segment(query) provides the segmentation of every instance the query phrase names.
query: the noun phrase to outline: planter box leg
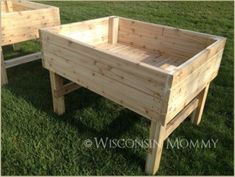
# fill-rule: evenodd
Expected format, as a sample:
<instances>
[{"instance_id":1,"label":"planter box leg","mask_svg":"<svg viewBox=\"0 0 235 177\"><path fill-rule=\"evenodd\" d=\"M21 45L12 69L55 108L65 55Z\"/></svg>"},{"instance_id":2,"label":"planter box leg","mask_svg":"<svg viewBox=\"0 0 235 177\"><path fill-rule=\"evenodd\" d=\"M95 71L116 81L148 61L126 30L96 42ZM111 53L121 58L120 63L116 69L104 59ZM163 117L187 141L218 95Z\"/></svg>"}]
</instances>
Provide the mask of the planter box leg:
<instances>
[{"instance_id":1,"label":"planter box leg","mask_svg":"<svg viewBox=\"0 0 235 177\"><path fill-rule=\"evenodd\" d=\"M1 54L0 53L1 58L1 85L4 85L8 83L7 72L6 73L5 62L4 61L2 48L0 48L1 52L0 50Z\"/></svg>"},{"instance_id":2,"label":"planter box leg","mask_svg":"<svg viewBox=\"0 0 235 177\"><path fill-rule=\"evenodd\" d=\"M51 87L53 102L53 106L54 112L58 114L58 115L62 115L65 111L65 108L64 95L62 95L58 96L57 93L59 90L63 89L63 78L55 73L50 71L50 75Z\"/></svg>"},{"instance_id":3,"label":"planter box leg","mask_svg":"<svg viewBox=\"0 0 235 177\"><path fill-rule=\"evenodd\" d=\"M204 108L208 92L209 88L209 83L199 94L197 97L199 100L198 106L194 111L191 118L191 122L194 124L199 125L200 121L201 121Z\"/></svg>"},{"instance_id":4,"label":"planter box leg","mask_svg":"<svg viewBox=\"0 0 235 177\"><path fill-rule=\"evenodd\" d=\"M165 129L161 124L159 121L151 121L150 133L150 137L151 145L148 152L146 161L145 172L150 175L154 175L158 170L159 168L162 151L164 140L164 135Z\"/></svg>"}]
</instances>

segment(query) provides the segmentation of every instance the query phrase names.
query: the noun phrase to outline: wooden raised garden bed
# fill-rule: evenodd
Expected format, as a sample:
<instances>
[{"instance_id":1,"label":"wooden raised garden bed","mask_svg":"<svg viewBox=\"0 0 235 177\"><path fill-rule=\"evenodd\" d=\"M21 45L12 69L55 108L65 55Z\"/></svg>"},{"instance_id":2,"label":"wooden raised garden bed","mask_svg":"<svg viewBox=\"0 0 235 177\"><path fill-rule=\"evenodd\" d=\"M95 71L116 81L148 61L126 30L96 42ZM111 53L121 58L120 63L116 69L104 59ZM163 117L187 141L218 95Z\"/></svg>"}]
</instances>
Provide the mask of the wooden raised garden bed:
<instances>
[{"instance_id":1,"label":"wooden raised garden bed","mask_svg":"<svg viewBox=\"0 0 235 177\"><path fill-rule=\"evenodd\" d=\"M42 4L21 0L2 0L1 3L1 31L0 29L1 35L1 47L7 45L13 44L39 38L39 34L38 29L40 28L60 25L59 8ZM7 68L38 59L41 57L41 53L36 53L28 56L5 61L5 63L3 59L3 55L1 55L2 68ZM3 84L7 83L7 76L2 77L1 83ZM2 75L7 72L2 70Z\"/></svg>"},{"instance_id":2,"label":"wooden raised garden bed","mask_svg":"<svg viewBox=\"0 0 235 177\"><path fill-rule=\"evenodd\" d=\"M52 88L54 111L59 114L63 114L65 110L64 99L64 95L70 91L76 89L77 84L97 93L151 120L150 136L150 140L155 140L159 144L149 149L146 164L146 173L153 174L158 170L160 161L163 143L166 138L193 112L191 119L193 123L198 124L200 122L210 82L215 78L218 73L226 39L222 37L199 33L185 30L118 17L109 17L64 25L40 30L43 54L43 66L50 71L51 85ZM75 84L63 85L63 78L71 80Z\"/></svg>"}]
</instances>

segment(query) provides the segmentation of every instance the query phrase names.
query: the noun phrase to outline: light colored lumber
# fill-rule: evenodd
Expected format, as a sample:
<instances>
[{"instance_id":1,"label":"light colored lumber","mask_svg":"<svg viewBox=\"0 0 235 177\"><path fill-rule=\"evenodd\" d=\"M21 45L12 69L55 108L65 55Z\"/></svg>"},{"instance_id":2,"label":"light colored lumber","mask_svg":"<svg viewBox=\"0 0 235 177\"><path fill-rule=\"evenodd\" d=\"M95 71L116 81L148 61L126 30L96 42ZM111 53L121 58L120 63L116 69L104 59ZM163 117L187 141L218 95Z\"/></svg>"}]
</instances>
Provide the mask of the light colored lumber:
<instances>
[{"instance_id":1,"label":"light colored lumber","mask_svg":"<svg viewBox=\"0 0 235 177\"><path fill-rule=\"evenodd\" d=\"M25 41L33 39L37 39L39 37L38 30L39 29L44 27L55 26L60 24L59 8L53 7L54 6L41 5L37 3L25 1L12 0L11 2L13 6L13 7L12 11L4 11L1 15L1 25L2 29L1 44L3 46ZM14 11L17 9L14 9L15 5L21 6L25 8L18 9L20 10L18 11Z\"/></svg>"},{"instance_id":2,"label":"light colored lumber","mask_svg":"<svg viewBox=\"0 0 235 177\"><path fill-rule=\"evenodd\" d=\"M178 65L182 63L183 61L178 59L174 59L173 57L165 55L161 55L159 52L155 52L141 48L138 48L134 46L130 46L130 45L123 43L109 44L103 44L99 45L96 47L105 50L107 50L111 52L120 56L131 58L133 60L137 61L141 63L147 64L151 66L156 66L165 70L171 71L175 69Z\"/></svg>"},{"instance_id":3,"label":"light colored lumber","mask_svg":"<svg viewBox=\"0 0 235 177\"><path fill-rule=\"evenodd\" d=\"M8 83L7 73L6 70L4 61L2 48L0 48L1 56L0 54L1 58L1 85L4 85Z\"/></svg>"},{"instance_id":4,"label":"light colored lumber","mask_svg":"<svg viewBox=\"0 0 235 177\"><path fill-rule=\"evenodd\" d=\"M156 67L152 67L148 65L143 63L139 63L139 62L127 57L125 58L119 56L112 53L108 51L100 50L100 49L88 44L77 41L67 37L62 34L53 34L52 32L46 31L44 32L46 39L45 43L50 41L55 44L63 46L67 48L68 48L69 46L70 50L75 50L79 52L85 53L88 55L96 56L98 58L99 56L99 60L106 60L106 62L114 63L115 64L118 62L124 63L122 67L128 67L128 69L133 69L131 68L140 69L141 67L142 73L150 74L151 72L151 77L156 76L158 77L155 79L164 79L169 73L162 69ZM111 55L112 57L109 56Z\"/></svg>"},{"instance_id":5,"label":"light colored lumber","mask_svg":"<svg viewBox=\"0 0 235 177\"><path fill-rule=\"evenodd\" d=\"M77 84L72 82L65 84L62 89L58 90L55 91L55 95L56 97L60 97L65 95L73 91L78 89L79 88L81 87Z\"/></svg>"},{"instance_id":6,"label":"light colored lumber","mask_svg":"<svg viewBox=\"0 0 235 177\"><path fill-rule=\"evenodd\" d=\"M15 59L6 60L5 63L6 68L10 68L18 65L24 64L30 62L35 61L39 59L41 59L41 52L38 52L31 54L20 57L14 58Z\"/></svg>"},{"instance_id":7,"label":"light colored lumber","mask_svg":"<svg viewBox=\"0 0 235 177\"><path fill-rule=\"evenodd\" d=\"M120 33L119 37L119 41L127 43L136 46L140 47L147 48L154 50L158 49L162 52L167 52L172 55L176 53L181 54L184 59L191 57L198 52L203 49L208 45L208 38L203 36L192 33L187 33L186 31L174 28L152 24L135 20L126 19L121 17L119 21L120 21L119 28L120 28L119 33ZM210 39L211 43L213 42L213 39Z\"/></svg>"},{"instance_id":8,"label":"light colored lumber","mask_svg":"<svg viewBox=\"0 0 235 177\"><path fill-rule=\"evenodd\" d=\"M91 21L91 23L81 23L75 24L70 26L69 31L68 30L67 32L65 27L60 30L60 31L64 31L63 34L65 36L74 40L75 40L86 43L87 44L97 44L104 43L108 42L109 32L109 23L108 19L104 20L96 21ZM76 26L76 31L73 30L74 27L72 26Z\"/></svg>"},{"instance_id":9,"label":"light colored lumber","mask_svg":"<svg viewBox=\"0 0 235 177\"><path fill-rule=\"evenodd\" d=\"M119 17L111 17L109 20L109 37L108 42L112 44L116 44L118 40L118 35L119 21Z\"/></svg>"},{"instance_id":10,"label":"light colored lumber","mask_svg":"<svg viewBox=\"0 0 235 177\"><path fill-rule=\"evenodd\" d=\"M197 98L192 101L178 114L177 115L173 120L166 125L166 128L165 139L182 123L197 107L198 106L198 102L199 102Z\"/></svg>"},{"instance_id":11,"label":"light colored lumber","mask_svg":"<svg viewBox=\"0 0 235 177\"><path fill-rule=\"evenodd\" d=\"M197 108L194 112L191 118L192 123L197 124L195 125L199 125L199 124L201 121L203 112L205 105L206 100L209 88L209 83L200 93L197 97L199 101L198 107Z\"/></svg>"},{"instance_id":12,"label":"light colored lumber","mask_svg":"<svg viewBox=\"0 0 235 177\"><path fill-rule=\"evenodd\" d=\"M52 6L44 4L33 2L32 2L28 0L11 0L14 4L22 6L27 8L28 9L38 9L47 8L51 8Z\"/></svg>"},{"instance_id":13,"label":"light colored lumber","mask_svg":"<svg viewBox=\"0 0 235 177\"><path fill-rule=\"evenodd\" d=\"M8 12L12 12L13 10L13 5L11 0L5 0L5 2L7 9Z\"/></svg>"},{"instance_id":14,"label":"light colored lumber","mask_svg":"<svg viewBox=\"0 0 235 177\"><path fill-rule=\"evenodd\" d=\"M193 121L196 123L200 121L204 104L203 100L200 92L215 78L218 73L226 39L222 37L193 32L166 26L153 24L124 18L111 16L107 17L42 29L40 31L41 40L43 52L43 66L51 72L59 75L123 106L151 120L150 139L158 143L158 146L150 148L147 156L146 169L146 174L155 174L159 167L163 144L164 140L195 110ZM60 88L53 92L55 98L62 97L67 93L64 89L65 87L61 84Z\"/></svg>"},{"instance_id":15,"label":"light colored lumber","mask_svg":"<svg viewBox=\"0 0 235 177\"><path fill-rule=\"evenodd\" d=\"M69 64L50 61L47 60L44 64L46 68L50 68L52 70L56 71L64 77L68 78L72 81L77 83L82 86L87 88L107 98L133 110L135 110L142 115L144 115L151 118L152 117L159 114L157 108L160 104L158 102L152 99L152 97L137 90L120 83L107 77L104 77L98 73L94 73L82 67L77 67L75 68L73 64ZM70 69L72 71L67 71Z\"/></svg>"},{"instance_id":16,"label":"light colored lumber","mask_svg":"<svg viewBox=\"0 0 235 177\"><path fill-rule=\"evenodd\" d=\"M177 68L177 70L174 74L173 83L171 84L175 85L177 84L190 75L195 69L195 68L199 67L212 57L222 51L222 54L226 41L225 37L220 40L216 41L212 44L207 47L203 50L198 53L191 58L190 58Z\"/></svg>"},{"instance_id":17,"label":"light colored lumber","mask_svg":"<svg viewBox=\"0 0 235 177\"><path fill-rule=\"evenodd\" d=\"M65 109L64 96L58 95L60 96L56 95L56 93L57 91L63 89L63 78L57 74L53 72L50 71L50 75L51 89L52 93L53 105L54 112L58 114L58 115L62 115L65 111Z\"/></svg>"},{"instance_id":18,"label":"light colored lumber","mask_svg":"<svg viewBox=\"0 0 235 177\"><path fill-rule=\"evenodd\" d=\"M171 90L169 92L170 96L169 98L168 109L164 112L167 112L166 121L167 122L168 122L188 104L193 98L197 96L202 89L203 88L212 80L213 80L218 73L223 51L223 49L219 51L215 54L215 55L208 59L206 59L204 63L194 69L186 78L182 78L180 82L174 85L173 83Z\"/></svg>"},{"instance_id":19,"label":"light colored lumber","mask_svg":"<svg viewBox=\"0 0 235 177\"><path fill-rule=\"evenodd\" d=\"M150 175L152 175L156 173L158 171L160 163L163 147L165 132L165 127L162 126L160 122L156 121L151 121L150 134L150 136L149 141L151 142L150 145L149 149L147 153L147 156L145 168L145 172Z\"/></svg>"}]
</instances>

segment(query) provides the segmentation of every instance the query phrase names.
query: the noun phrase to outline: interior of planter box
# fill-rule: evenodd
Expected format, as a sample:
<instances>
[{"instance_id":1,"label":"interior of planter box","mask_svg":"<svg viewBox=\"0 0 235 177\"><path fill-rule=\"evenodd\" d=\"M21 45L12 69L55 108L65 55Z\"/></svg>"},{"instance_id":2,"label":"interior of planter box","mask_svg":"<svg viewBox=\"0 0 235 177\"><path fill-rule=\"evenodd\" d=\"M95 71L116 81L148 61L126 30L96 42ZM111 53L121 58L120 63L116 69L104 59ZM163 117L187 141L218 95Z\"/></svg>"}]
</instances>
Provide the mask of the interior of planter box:
<instances>
[{"instance_id":1,"label":"interior of planter box","mask_svg":"<svg viewBox=\"0 0 235 177\"><path fill-rule=\"evenodd\" d=\"M65 36L85 43L127 59L131 61L135 61L147 64L156 67L161 68L167 71L171 71L175 69L193 56L201 51L214 42L215 40L206 36L200 35L196 33L180 30L174 28L146 23L117 17L108 18L93 20L62 26L57 32Z\"/></svg>"},{"instance_id":2,"label":"interior of planter box","mask_svg":"<svg viewBox=\"0 0 235 177\"><path fill-rule=\"evenodd\" d=\"M17 12L29 10L33 10L43 8L44 8L46 7L42 4L34 3L26 1L16 0L5 0L1 1L1 12L6 13Z\"/></svg>"}]
</instances>

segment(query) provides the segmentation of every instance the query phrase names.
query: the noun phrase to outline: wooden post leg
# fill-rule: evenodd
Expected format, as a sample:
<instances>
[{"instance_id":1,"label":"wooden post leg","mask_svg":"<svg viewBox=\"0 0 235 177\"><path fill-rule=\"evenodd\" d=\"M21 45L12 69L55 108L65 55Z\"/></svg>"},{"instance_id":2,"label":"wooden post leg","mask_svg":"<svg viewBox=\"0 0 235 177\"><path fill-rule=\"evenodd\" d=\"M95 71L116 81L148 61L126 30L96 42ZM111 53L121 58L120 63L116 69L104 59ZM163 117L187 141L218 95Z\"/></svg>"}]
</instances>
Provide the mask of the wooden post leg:
<instances>
[{"instance_id":1,"label":"wooden post leg","mask_svg":"<svg viewBox=\"0 0 235 177\"><path fill-rule=\"evenodd\" d=\"M3 56L2 48L0 48L1 55L0 53L1 59L1 85L4 85L8 83L7 72L6 71L5 64Z\"/></svg>"},{"instance_id":2,"label":"wooden post leg","mask_svg":"<svg viewBox=\"0 0 235 177\"><path fill-rule=\"evenodd\" d=\"M64 95L58 95L57 92L62 89L63 89L63 78L55 73L50 71L50 75L51 87L53 102L53 106L54 112L58 114L58 115L62 115L65 111L65 108Z\"/></svg>"},{"instance_id":3,"label":"wooden post leg","mask_svg":"<svg viewBox=\"0 0 235 177\"><path fill-rule=\"evenodd\" d=\"M200 121L201 121L204 108L208 92L209 88L209 83L199 94L197 97L199 100L198 106L194 111L192 114L191 121L194 124L199 125Z\"/></svg>"},{"instance_id":4,"label":"wooden post leg","mask_svg":"<svg viewBox=\"0 0 235 177\"><path fill-rule=\"evenodd\" d=\"M164 140L164 135L165 129L161 124L159 121L151 121L150 134L150 141L152 142L151 145L153 147L150 147L148 152L146 161L145 172L150 175L154 175L158 170L159 168L162 151Z\"/></svg>"}]
</instances>

